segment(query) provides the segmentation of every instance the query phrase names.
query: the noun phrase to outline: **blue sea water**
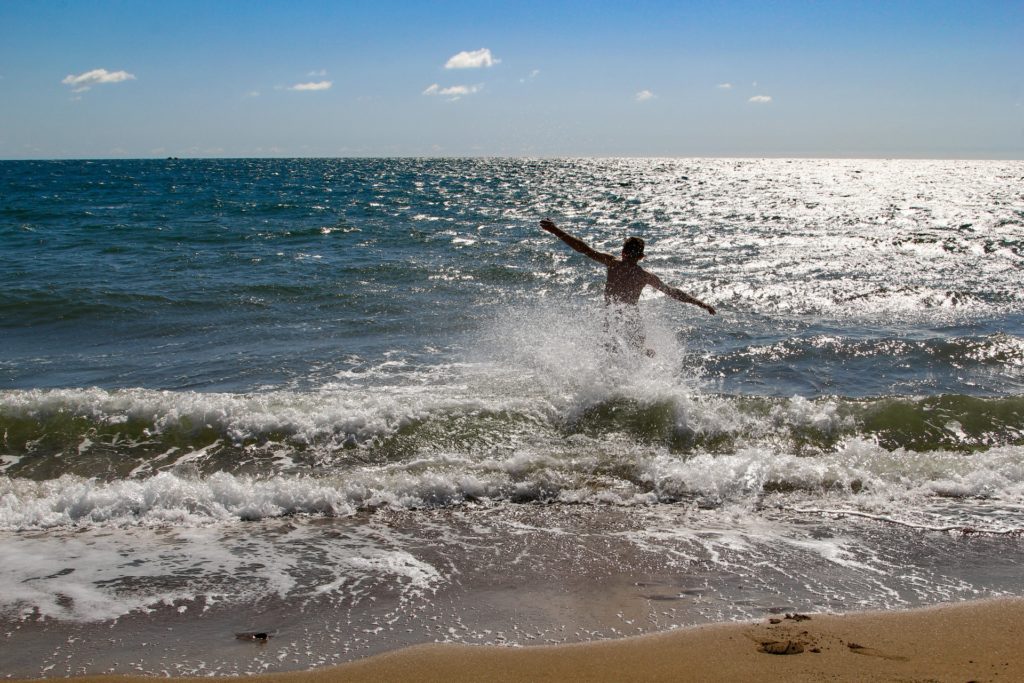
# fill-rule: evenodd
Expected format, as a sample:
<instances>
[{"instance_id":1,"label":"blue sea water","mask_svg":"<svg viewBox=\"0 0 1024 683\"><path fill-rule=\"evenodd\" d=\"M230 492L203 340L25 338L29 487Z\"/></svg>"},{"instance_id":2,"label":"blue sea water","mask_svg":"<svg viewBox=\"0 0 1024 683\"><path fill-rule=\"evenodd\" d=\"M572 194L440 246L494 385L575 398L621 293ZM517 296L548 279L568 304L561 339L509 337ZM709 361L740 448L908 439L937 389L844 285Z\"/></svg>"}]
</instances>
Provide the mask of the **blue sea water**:
<instances>
[{"instance_id":1,"label":"blue sea water","mask_svg":"<svg viewBox=\"0 0 1024 683\"><path fill-rule=\"evenodd\" d=\"M584 572L557 534L572 529L583 548L617 547L616 571L647 587L685 575L700 597L656 629L703 620L753 617L780 603L807 610L888 607L1023 592L1009 565L1021 557L1024 512L1024 163L980 161L719 159L299 159L291 160L145 160L0 162L0 538L6 560L0 567L0 609L12 623L83 624L124 621L158 611L204 615L226 605L258 611L264 597L347 611L355 632L435 607L438 597L495 579L482 543L511 548L527 533L540 573ZM647 269L719 309L714 317L648 290L639 304L653 356L610 351L603 325L603 269L537 227L546 216L601 250L615 254L628 234L647 239ZM361 644L351 633L333 636L302 657L298 646L261 654L276 667L323 663L437 635L411 628L416 634ZM476 643L494 640L456 608L444 637ZM82 654L62 672L120 670ZM576 639L622 634L604 623L575 632ZM737 594L736 577L760 587L756 595ZM393 612L359 604L364 591ZM662 600L635 586L631 600ZM510 630L498 642L524 642ZM223 672L248 670L234 659ZM181 671L214 671L194 662Z\"/></svg>"}]
</instances>

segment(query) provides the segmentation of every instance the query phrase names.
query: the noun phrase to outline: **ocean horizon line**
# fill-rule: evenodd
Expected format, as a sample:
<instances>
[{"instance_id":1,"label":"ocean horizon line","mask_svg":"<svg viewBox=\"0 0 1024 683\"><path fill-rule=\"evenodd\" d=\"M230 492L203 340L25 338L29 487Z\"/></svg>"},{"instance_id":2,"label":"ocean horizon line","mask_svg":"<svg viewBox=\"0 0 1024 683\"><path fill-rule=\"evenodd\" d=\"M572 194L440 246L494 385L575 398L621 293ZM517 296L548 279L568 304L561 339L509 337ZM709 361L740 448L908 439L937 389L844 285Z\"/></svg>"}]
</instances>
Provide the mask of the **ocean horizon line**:
<instances>
[{"instance_id":1,"label":"ocean horizon line","mask_svg":"<svg viewBox=\"0 0 1024 683\"><path fill-rule=\"evenodd\" d=\"M1018 156L968 156L952 155L942 156L920 155L877 155L839 154L835 155L765 154L760 155L752 154L637 155L590 155L554 154L550 155L480 154L425 155L405 154L296 155L241 155L227 156L205 155L97 156L70 156L8 157L0 158L0 163L12 162L127 161L164 161L305 160L494 160L501 159L523 161L537 160L542 161L590 160L597 161L617 159L654 160L679 160L724 159L728 160L861 161L920 161L1007 162L1024 161L1024 151Z\"/></svg>"}]
</instances>

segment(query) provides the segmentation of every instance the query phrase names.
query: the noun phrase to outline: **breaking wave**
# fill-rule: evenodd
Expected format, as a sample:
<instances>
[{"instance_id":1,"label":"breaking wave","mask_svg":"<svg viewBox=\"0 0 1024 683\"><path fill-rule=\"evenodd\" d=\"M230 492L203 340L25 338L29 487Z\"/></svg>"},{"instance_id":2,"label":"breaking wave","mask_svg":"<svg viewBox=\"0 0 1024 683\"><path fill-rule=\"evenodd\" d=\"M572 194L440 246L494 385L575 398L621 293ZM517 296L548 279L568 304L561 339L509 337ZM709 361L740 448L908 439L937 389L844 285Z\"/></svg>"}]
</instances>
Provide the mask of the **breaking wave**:
<instances>
[{"instance_id":1,"label":"breaking wave","mask_svg":"<svg viewBox=\"0 0 1024 683\"><path fill-rule=\"evenodd\" d=\"M983 398L955 395L920 398L840 399L785 399L698 395L644 401L628 397L608 397L568 406L523 400L500 403L480 397L460 402L392 392L389 402L334 391L240 395L91 389L5 392L0 400L0 427L6 452L0 484L0 529L19 529L77 525L187 525L303 514L342 516L386 506L413 508L468 504L552 502L626 505L688 502L703 505L763 505L771 496L798 497L801 505L819 505L838 496L856 504L884 500L886 506L922 496L996 499L1024 494L1024 397Z\"/></svg>"}]
</instances>

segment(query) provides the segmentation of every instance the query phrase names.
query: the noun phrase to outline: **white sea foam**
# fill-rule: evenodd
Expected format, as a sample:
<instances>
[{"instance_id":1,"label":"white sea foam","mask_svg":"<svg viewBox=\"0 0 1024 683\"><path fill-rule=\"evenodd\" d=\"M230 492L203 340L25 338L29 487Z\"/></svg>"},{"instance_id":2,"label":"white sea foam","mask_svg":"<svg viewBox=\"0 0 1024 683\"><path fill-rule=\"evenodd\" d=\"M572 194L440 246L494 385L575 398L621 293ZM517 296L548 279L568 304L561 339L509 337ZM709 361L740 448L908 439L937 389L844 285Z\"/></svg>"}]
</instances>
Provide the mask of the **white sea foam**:
<instances>
[{"instance_id":1,"label":"white sea foam","mask_svg":"<svg viewBox=\"0 0 1024 683\"><path fill-rule=\"evenodd\" d=\"M614 328L607 330L605 316L615 316L600 305L577 305L549 300L532 306L504 309L478 335L471 355L475 362L469 369L470 380L475 387L487 387L503 395L531 397L536 404L556 411L561 415L570 415L610 399L623 398L651 403L688 399L700 386L695 367L676 331L653 316L641 322L646 338L645 347L655 354L649 357L623 340L618 339Z\"/></svg>"},{"instance_id":2,"label":"white sea foam","mask_svg":"<svg viewBox=\"0 0 1024 683\"><path fill-rule=\"evenodd\" d=\"M936 499L959 499L959 515L971 516L972 500L995 501L1010 507L1024 503L1024 453L1019 446L998 447L982 453L888 451L862 439L847 440L834 454L804 457L752 446L731 454L684 456L586 437L559 455L518 450L506 456L479 460L460 456L423 457L411 463L359 467L334 475L280 475L267 479L219 472L203 478L165 472L140 480L118 480L106 483L69 475L41 482L0 477L0 529L19 530L73 527L163 526L178 527L202 526L213 523L297 515L349 516L357 510L384 506L407 509L461 505L469 501L509 502L545 500L625 505L697 500L716 505L739 505L754 509L767 501L784 506L854 506L864 511L907 516L929 508ZM1024 529L1024 512L1013 513L999 520L986 519L988 510L981 510L975 526Z\"/></svg>"},{"instance_id":3,"label":"white sea foam","mask_svg":"<svg viewBox=\"0 0 1024 683\"><path fill-rule=\"evenodd\" d=\"M0 612L16 611L26 618L44 617L82 621L114 619L136 611L146 612L164 606L203 611L220 601L252 605L271 596L299 605L311 599L357 602L382 587L396 589L402 602L424 595L444 583L445 577L434 567L410 554L382 530L371 532L352 529L325 542L312 527L274 525L260 528L262 533L252 537L244 526L223 525L165 530L134 529L129 533L91 532L7 535L3 540L9 558L0 570ZM309 572L310 565L320 567L320 572Z\"/></svg>"},{"instance_id":4,"label":"white sea foam","mask_svg":"<svg viewBox=\"0 0 1024 683\"><path fill-rule=\"evenodd\" d=\"M105 482L69 475L39 482L17 478L0 477L0 529L15 530L72 526L119 526L123 525L178 526L193 526L222 521L266 518L298 513L344 515L354 511L349 491L315 479L298 477L275 477L264 481L220 472L204 478L184 476L163 472L142 480L120 480Z\"/></svg>"}]
</instances>

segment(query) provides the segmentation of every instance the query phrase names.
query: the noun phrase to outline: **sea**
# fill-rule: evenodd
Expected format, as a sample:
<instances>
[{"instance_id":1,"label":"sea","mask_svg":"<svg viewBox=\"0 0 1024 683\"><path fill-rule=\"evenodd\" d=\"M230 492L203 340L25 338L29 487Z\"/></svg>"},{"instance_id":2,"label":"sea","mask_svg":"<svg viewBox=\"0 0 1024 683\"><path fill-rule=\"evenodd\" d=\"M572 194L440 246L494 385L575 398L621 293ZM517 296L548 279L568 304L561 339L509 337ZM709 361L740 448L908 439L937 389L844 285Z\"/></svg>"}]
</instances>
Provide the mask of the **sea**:
<instances>
[{"instance_id":1,"label":"sea","mask_svg":"<svg viewBox=\"0 0 1024 683\"><path fill-rule=\"evenodd\" d=\"M1024 592L1024 162L871 159L479 159L299 159L0 161L0 675L42 677L95 673L227 675L326 666L417 643L446 642L520 646L588 641L790 613L901 609ZM601 251L617 255L627 235L647 240L646 269L718 310L714 316L648 288L638 304L650 353L617 343L605 321L604 268L539 228L546 217Z\"/></svg>"}]
</instances>

